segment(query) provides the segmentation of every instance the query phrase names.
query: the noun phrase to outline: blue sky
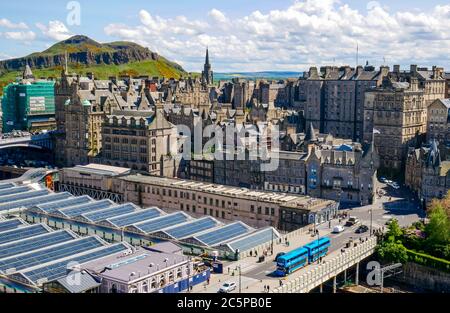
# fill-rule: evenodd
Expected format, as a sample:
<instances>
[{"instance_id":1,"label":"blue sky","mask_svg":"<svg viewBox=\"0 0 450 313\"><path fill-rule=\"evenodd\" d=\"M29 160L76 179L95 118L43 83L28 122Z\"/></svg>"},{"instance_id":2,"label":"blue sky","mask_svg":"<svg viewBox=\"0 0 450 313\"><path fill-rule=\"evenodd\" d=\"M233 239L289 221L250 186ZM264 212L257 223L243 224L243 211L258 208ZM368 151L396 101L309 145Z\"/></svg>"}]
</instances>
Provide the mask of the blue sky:
<instances>
[{"instance_id":1,"label":"blue sky","mask_svg":"<svg viewBox=\"0 0 450 313\"><path fill-rule=\"evenodd\" d=\"M3 2L0 14L0 59L23 56L36 51L44 50L52 44L73 34L83 34L101 42L128 40L142 44L163 55L182 64L187 70L199 71L203 61L204 49L208 45L211 50L213 65L217 71L302 70L313 64L321 65L330 63L354 65L356 45L360 47L360 58L378 66L384 62L406 65L412 62L427 66L434 64L450 67L448 53L450 46L450 6L448 1L430 0L426 1L304 0L229 0L225 1L195 0L173 0L169 1L143 0L118 1L114 0L79 0L81 11L81 25L68 25L66 5L71 1L49 0L22 0Z\"/></svg>"}]
</instances>

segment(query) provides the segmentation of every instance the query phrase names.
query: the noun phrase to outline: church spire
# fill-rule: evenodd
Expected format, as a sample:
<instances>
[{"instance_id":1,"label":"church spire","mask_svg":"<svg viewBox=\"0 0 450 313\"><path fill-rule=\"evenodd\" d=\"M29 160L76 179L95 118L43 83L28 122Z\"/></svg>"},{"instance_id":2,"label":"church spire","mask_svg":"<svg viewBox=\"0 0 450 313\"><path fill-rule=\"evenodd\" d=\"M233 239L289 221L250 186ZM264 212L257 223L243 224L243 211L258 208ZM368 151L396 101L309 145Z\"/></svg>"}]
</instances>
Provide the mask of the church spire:
<instances>
[{"instance_id":1,"label":"church spire","mask_svg":"<svg viewBox=\"0 0 450 313\"><path fill-rule=\"evenodd\" d=\"M209 49L207 46L206 52L205 65L210 65L209 56Z\"/></svg>"},{"instance_id":2,"label":"church spire","mask_svg":"<svg viewBox=\"0 0 450 313\"><path fill-rule=\"evenodd\" d=\"M308 142L316 142L317 140L317 139L313 125L313 123L311 122L308 129L307 130L307 134L306 132L304 140Z\"/></svg>"},{"instance_id":3,"label":"church spire","mask_svg":"<svg viewBox=\"0 0 450 313\"><path fill-rule=\"evenodd\" d=\"M213 73L212 68L210 63L209 54L209 48L207 47L206 51L206 55L205 60L204 69L202 73L202 82L205 84L209 85L213 83Z\"/></svg>"}]
</instances>

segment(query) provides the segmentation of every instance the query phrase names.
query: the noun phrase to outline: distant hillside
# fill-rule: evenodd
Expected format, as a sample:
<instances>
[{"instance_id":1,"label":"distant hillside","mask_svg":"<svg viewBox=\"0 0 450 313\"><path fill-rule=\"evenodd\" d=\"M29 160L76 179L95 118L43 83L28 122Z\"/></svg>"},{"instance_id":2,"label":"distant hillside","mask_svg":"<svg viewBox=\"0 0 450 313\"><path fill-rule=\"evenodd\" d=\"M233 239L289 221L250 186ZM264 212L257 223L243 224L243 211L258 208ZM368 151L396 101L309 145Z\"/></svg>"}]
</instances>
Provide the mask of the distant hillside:
<instances>
[{"instance_id":1,"label":"distant hillside","mask_svg":"<svg viewBox=\"0 0 450 313\"><path fill-rule=\"evenodd\" d=\"M181 66L168 60L154 52L137 44L129 42L115 42L103 44L97 42L85 36L77 35L56 44L42 52L31 54L25 57L8 60L0 61L0 87L12 81L21 74L27 63L32 69L35 77L58 77L65 63L65 54L68 53L68 59L69 71L84 74L87 72L93 72L95 76L101 79L106 79L110 76L119 75L143 75L164 77L171 78L178 78L186 73Z\"/></svg>"},{"instance_id":2,"label":"distant hillside","mask_svg":"<svg viewBox=\"0 0 450 313\"><path fill-rule=\"evenodd\" d=\"M223 73L214 73L214 80L230 80L234 78L240 78L253 80L258 79L283 80L289 78L297 78L303 75L299 72L284 71L286 72L280 71L281 72L273 71L268 71L264 72L245 72Z\"/></svg>"}]
</instances>

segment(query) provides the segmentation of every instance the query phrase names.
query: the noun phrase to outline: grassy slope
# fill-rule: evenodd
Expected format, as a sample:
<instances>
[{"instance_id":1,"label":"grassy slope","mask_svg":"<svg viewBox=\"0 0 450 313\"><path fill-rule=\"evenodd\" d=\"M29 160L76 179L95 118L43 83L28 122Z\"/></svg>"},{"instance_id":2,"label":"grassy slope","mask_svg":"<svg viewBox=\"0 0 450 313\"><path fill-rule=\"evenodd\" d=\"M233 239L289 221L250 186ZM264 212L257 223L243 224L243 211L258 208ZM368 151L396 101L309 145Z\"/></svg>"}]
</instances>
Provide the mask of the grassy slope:
<instances>
[{"instance_id":1,"label":"grassy slope","mask_svg":"<svg viewBox=\"0 0 450 313\"><path fill-rule=\"evenodd\" d=\"M159 60L148 60L140 62L135 62L127 64L117 65L95 65L86 67L84 66L74 66L69 65L69 72L74 72L81 75L84 75L88 72L92 72L97 79L107 79L111 76L117 76L126 72L130 73L132 76L136 75L146 75L152 77L156 76L160 77L173 78L179 79L183 75L187 74L171 66L170 62L161 57ZM38 78L45 77L53 77L57 78L60 77L61 67L45 69L33 69L34 76ZM0 95L3 91L3 87L9 83L15 81L16 77L21 76L22 72L18 71L6 73L0 76Z\"/></svg>"}]
</instances>

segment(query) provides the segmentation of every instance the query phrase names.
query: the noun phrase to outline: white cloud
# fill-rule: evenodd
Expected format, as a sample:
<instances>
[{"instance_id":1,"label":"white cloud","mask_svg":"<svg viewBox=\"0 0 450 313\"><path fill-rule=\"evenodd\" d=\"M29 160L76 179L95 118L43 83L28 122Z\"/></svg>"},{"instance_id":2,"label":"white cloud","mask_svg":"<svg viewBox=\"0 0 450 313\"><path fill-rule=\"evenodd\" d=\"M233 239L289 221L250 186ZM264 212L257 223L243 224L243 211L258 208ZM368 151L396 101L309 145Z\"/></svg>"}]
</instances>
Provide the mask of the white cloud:
<instances>
[{"instance_id":1,"label":"white cloud","mask_svg":"<svg viewBox=\"0 0 450 313\"><path fill-rule=\"evenodd\" d=\"M73 35L65 25L63 22L56 20L54 21L49 21L48 26L41 23L36 23L36 27L40 29L43 35L49 38L54 40L61 41L67 39Z\"/></svg>"},{"instance_id":2,"label":"white cloud","mask_svg":"<svg viewBox=\"0 0 450 313\"><path fill-rule=\"evenodd\" d=\"M14 31L10 32L4 32L3 35L6 39L12 40L23 41L32 41L36 38L36 34L32 31Z\"/></svg>"},{"instance_id":3,"label":"white cloud","mask_svg":"<svg viewBox=\"0 0 450 313\"><path fill-rule=\"evenodd\" d=\"M208 16L212 18L215 22L219 23L226 24L230 21L228 19L225 15L225 14L218 10L214 8L208 14Z\"/></svg>"},{"instance_id":4,"label":"white cloud","mask_svg":"<svg viewBox=\"0 0 450 313\"><path fill-rule=\"evenodd\" d=\"M394 12L374 1L368 2L366 11L359 11L340 0L296 0L289 8L264 12L258 11L250 12L239 18L230 18L217 9L211 9L204 20L191 20L183 16L168 18L153 15L145 10L139 11L139 25L111 24L104 28L107 35L140 43L169 58L182 60L187 70L199 71L203 61L205 47L209 46L215 70L224 71L282 70L286 69L303 70L313 64L317 65L334 63L354 65L357 41L360 49L360 59L364 62L367 58L373 65L382 65L384 56L389 63L417 63L425 66L435 64L450 67L449 58L445 56L450 47L450 5L436 6L428 11L406 10Z\"/></svg>"},{"instance_id":5,"label":"white cloud","mask_svg":"<svg viewBox=\"0 0 450 313\"><path fill-rule=\"evenodd\" d=\"M28 26L24 22L14 23L9 20L5 18L1 18L0 21L0 27L4 27L12 29L28 29Z\"/></svg>"}]
</instances>

